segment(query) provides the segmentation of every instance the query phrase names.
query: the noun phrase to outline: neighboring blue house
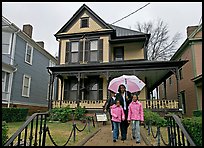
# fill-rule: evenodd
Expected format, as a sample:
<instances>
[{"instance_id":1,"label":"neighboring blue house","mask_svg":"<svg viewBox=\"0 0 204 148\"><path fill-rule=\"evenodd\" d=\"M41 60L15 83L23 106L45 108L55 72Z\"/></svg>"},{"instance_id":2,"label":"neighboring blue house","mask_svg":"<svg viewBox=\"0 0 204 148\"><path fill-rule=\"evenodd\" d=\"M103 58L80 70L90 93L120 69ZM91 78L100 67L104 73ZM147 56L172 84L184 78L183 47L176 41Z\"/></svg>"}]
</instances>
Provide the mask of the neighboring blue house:
<instances>
[{"instance_id":1,"label":"neighboring blue house","mask_svg":"<svg viewBox=\"0 0 204 148\"><path fill-rule=\"evenodd\" d=\"M44 49L44 42L35 42L32 38L32 31L33 29L31 25L23 25L23 30L19 29L16 25L12 23L4 17L2 15L2 106L7 107L25 107L30 109L29 112L34 112L38 110L47 110L49 89L49 74L47 70L47 66L53 66L57 64L57 59L52 56L49 52Z\"/></svg>"}]
</instances>

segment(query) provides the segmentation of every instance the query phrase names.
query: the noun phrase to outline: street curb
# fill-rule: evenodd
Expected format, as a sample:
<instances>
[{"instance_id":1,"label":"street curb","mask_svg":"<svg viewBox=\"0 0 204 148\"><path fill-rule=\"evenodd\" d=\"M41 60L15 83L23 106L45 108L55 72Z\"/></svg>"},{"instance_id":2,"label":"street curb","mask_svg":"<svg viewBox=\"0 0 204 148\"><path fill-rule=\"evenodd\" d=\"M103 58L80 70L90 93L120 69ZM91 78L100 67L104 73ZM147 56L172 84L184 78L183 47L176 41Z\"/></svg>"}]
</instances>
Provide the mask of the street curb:
<instances>
[{"instance_id":1,"label":"street curb","mask_svg":"<svg viewBox=\"0 0 204 148\"><path fill-rule=\"evenodd\" d=\"M78 145L78 146L82 146L91 138L101 130L101 128L98 129L98 130L86 137L84 137L86 138L82 140Z\"/></svg>"}]
</instances>

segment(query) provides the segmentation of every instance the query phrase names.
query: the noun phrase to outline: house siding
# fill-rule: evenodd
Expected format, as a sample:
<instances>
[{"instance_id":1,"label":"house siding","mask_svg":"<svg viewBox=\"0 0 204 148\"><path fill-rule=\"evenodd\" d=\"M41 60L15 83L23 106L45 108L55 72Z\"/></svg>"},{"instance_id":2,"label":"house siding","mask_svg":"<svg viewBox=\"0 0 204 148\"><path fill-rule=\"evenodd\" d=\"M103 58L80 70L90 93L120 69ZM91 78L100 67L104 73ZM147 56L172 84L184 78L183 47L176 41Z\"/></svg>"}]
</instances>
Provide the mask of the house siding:
<instances>
[{"instance_id":1,"label":"house siding","mask_svg":"<svg viewBox=\"0 0 204 148\"><path fill-rule=\"evenodd\" d=\"M21 37L17 36L16 44L15 61L18 65L17 70L14 74L13 81L13 86L12 90L16 90L11 92L11 100L13 103L16 102L23 102L23 104L33 104L41 106L47 106L47 91L49 79L49 75L46 69L47 66L49 66L49 59L40 53L37 49L33 48L33 54L32 65L25 63L26 42ZM23 75L27 75L31 76L30 95L30 97L28 98L22 96Z\"/></svg>"},{"instance_id":2,"label":"house siding","mask_svg":"<svg viewBox=\"0 0 204 148\"><path fill-rule=\"evenodd\" d=\"M202 74L202 42L198 42L200 43L195 43L192 48L194 49L195 62L196 76L198 76Z\"/></svg>"}]
</instances>

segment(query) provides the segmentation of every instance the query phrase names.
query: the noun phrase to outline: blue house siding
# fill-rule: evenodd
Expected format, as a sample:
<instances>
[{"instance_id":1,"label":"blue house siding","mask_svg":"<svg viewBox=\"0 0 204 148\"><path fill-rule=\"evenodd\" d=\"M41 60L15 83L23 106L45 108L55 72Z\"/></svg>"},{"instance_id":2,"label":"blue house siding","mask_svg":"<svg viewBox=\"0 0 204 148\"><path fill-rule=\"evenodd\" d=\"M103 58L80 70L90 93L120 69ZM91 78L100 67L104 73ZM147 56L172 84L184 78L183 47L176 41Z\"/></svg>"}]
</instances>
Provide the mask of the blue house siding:
<instances>
[{"instance_id":1,"label":"blue house siding","mask_svg":"<svg viewBox=\"0 0 204 148\"><path fill-rule=\"evenodd\" d=\"M11 101L15 102L16 103L22 103L28 105L48 106L47 105L47 92L49 79L49 75L47 71L46 67L49 66L49 59L44 55L40 53L37 49L33 48L33 52L32 65L30 65L25 62L26 44L27 42L22 39L21 37L17 36L16 40L16 44L15 61L18 65L17 66L17 70L14 74L12 90L16 90L11 92ZM23 76L26 75L31 76L30 94L29 97L26 97L22 96Z\"/></svg>"}]
</instances>

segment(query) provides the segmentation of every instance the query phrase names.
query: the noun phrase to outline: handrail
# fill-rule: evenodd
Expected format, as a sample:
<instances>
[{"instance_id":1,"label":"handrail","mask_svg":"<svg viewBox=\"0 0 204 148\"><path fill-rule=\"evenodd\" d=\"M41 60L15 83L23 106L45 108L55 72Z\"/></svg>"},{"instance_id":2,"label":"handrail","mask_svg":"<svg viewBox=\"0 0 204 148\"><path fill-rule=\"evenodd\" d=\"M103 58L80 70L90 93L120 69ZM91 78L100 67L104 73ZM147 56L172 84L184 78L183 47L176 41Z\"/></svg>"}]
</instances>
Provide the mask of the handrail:
<instances>
[{"instance_id":1,"label":"handrail","mask_svg":"<svg viewBox=\"0 0 204 148\"><path fill-rule=\"evenodd\" d=\"M24 129L26 129L30 122L31 123L35 118L36 117L40 115L46 115L50 114L47 112L43 112L45 113L35 113L27 119L27 120L14 134L8 139L4 145L5 146L9 146L11 143L12 145L12 143L17 137L18 136L19 136Z\"/></svg>"},{"instance_id":2,"label":"handrail","mask_svg":"<svg viewBox=\"0 0 204 148\"><path fill-rule=\"evenodd\" d=\"M170 122L167 122L171 124L172 122L171 118L172 119L174 119L172 120L176 122L173 123L174 125L173 124L174 128L173 130L171 125L170 124L171 132L169 133L170 135L169 134L170 140L170 145L171 143L174 147L175 144L179 144L179 146L182 146L181 140L184 140L184 136L186 138L187 142L188 145L192 146L196 146L192 139L188 133L185 129L180 119L177 115L171 115L167 114L169 115L165 115L165 118L169 119L168 121ZM182 135L181 135L180 134L178 131L179 131L178 128L181 129ZM175 125L175 124L177 125L177 135L176 134ZM182 139L180 139L180 136L181 136L182 136ZM178 140L178 143L176 143L176 140ZM185 143L184 141L183 145L183 147ZM178 134L179 136L177 136Z\"/></svg>"}]
</instances>

